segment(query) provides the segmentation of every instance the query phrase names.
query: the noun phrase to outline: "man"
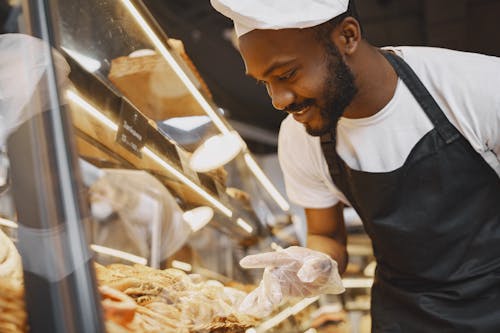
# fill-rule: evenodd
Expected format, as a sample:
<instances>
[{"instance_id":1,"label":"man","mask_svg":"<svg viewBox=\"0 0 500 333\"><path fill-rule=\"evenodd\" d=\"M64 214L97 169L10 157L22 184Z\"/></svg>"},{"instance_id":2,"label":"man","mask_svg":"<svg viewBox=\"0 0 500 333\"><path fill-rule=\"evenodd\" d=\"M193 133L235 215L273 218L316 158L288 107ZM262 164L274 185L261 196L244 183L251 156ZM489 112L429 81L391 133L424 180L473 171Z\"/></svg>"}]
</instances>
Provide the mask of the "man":
<instances>
[{"instance_id":1,"label":"man","mask_svg":"<svg viewBox=\"0 0 500 333\"><path fill-rule=\"evenodd\" d=\"M325 291L324 285L330 283L337 263L341 273L347 264L346 233L342 215L342 204L351 205L358 212L372 241L378 266L372 291L373 332L498 332L500 325L500 109L500 58L441 49L416 47L375 48L362 38L362 31L352 1L344 0L211 0L213 7L234 21L247 73L265 85L275 107L290 114L282 123L279 141L279 156L290 200L305 207L308 224L308 247L326 253L333 259L322 257L315 251L297 248L243 258L243 267L266 267L262 284L250 295L246 305L268 310L290 295L312 296Z\"/></svg>"}]
</instances>

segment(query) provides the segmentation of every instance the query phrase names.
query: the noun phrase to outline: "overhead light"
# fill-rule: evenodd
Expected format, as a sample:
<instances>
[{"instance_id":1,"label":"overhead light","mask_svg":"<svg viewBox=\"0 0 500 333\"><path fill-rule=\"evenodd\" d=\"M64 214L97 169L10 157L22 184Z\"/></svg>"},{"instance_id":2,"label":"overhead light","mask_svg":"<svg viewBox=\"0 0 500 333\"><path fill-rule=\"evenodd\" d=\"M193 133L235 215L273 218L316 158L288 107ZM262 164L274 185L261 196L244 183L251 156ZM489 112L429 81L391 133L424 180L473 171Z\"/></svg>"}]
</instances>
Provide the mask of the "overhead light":
<instances>
[{"instance_id":1,"label":"overhead light","mask_svg":"<svg viewBox=\"0 0 500 333\"><path fill-rule=\"evenodd\" d=\"M146 265L147 264L147 260L146 258L134 255L127 252L122 251L107 247L94 244L89 245L93 251L103 254L115 257L126 260L130 262L131 262L142 265Z\"/></svg>"},{"instance_id":2,"label":"overhead light","mask_svg":"<svg viewBox=\"0 0 500 333\"><path fill-rule=\"evenodd\" d=\"M232 211L192 181L181 172L172 166L151 150L146 146L144 146L141 151L146 155L147 155L179 180L199 194L218 209L225 215L232 218ZM114 131L118 131L118 125L111 120L90 104L84 99L72 90L67 90L67 97L94 117L94 118Z\"/></svg>"},{"instance_id":3,"label":"overhead light","mask_svg":"<svg viewBox=\"0 0 500 333\"><path fill-rule=\"evenodd\" d=\"M18 224L14 222L0 217L0 225L15 229L18 228Z\"/></svg>"},{"instance_id":4,"label":"overhead light","mask_svg":"<svg viewBox=\"0 0 500 333\"><path fill-rule=\"evenodd\" d=\"M256 327L256 332L259 333L265 332L270 329L276 326L289 317L296 314L300 312L310 305L318 300L319 296L309 298L305 298L292 306L288 307L273 317L266 321L261 324L260 326Z\"/></svg>"},{"instance_id":5,"label":"overhead light","mask_svg":"<svg viewBox=\"0 0 500 333\"><path fill-rule=\"evenodd\" d=\"M374 277L375 275L376 268L377 264L375 260L373 260L364 268L363 273L365 276L370 277Z\"/></svg>"},{"instance_id":6,"label":"overhead light","mask_svg":"<svg viewBox=\"0 0 500 333\"><path fill-rule=\"evenodd\" d=\"M240 137L236 132L233 131L228 133L213 136L208 139L195 150L190 159L189 166L190 164L191 169L197 172L205 172L213 170L226 164L236 157L243 148Z\"/></svg>"},{"instance_id":7,"label":"overhead light","mask_svg":"<svg viewBox=\"0 0 500 333\"><path fill-rule=\"evenodd\" d=\"M178 269L188 272L192 271L192 265L188 263L186 263L181 261L173 260L171 264L172 267Z\"/></svg>"},{"instance_id":8,"label":"overhead light","mask_svg":"<svg viewBox=\"0 0 500 333\"><path fill-rule=\"evenodd\" d=\"M317 333L317 330L315 328L311 328L307 330L303 333Z\"/></svg>"},{"instance_id":9,"label":"overhead light","mask_svg":"<svg viewBox=\"0 0 500 333\"><path fill-rule=\"evenodd\" d=\"M215 125L224 135L231 131L214 110L176 61L159 37L155 34L153 30L135 7L130 0L122 0L123 3L151 41L173 70L178 76L205 112L211 118ZM272 197L284 211L288 211L290 207L286 201L263 174L262 171L258 172L258 167L253 166L252 170ZM256 174L262 174L259 176Z\"/></svg>"},{"instance_id":10,"label":"overhead light","mask_svg":"<svg viewBox=\"0 0 500 333\"><path fill-rule=\"evenodd\" d=\"M156 55L156 52L154 50L148 49L138 49L140 50L136 50L129 54L128 57L133 58L137 58L141 57L148 56Z\"/></svg>"},{"instance_id":11,"label":"overhead light","mask_svg":"<svg viewBox=\"0 0 500 333\"><path fill-rule=\"evenodd\" d=\"M142 148L143 152L154 160L177 178L194 190L220 210L224 214L229 217L232 217L232 211L192 181L188 178L181 172L169 164L156 154L147 147L146 146Z\"/></svg>"},{"instance_id":12,"label":"overhead light","mask_svg":"<svg viewBox=\"0 0 500 333\"><path fill-rule=\"evenodd\" d=\"M229 217L232 217L232 211L224 205L219 201L209 194L199 186L192 181L181 172L172 166L152 151L146 146L142 148L142 152L149 156L169 172L184 183L194 190L204 198L211 203L217 208L224 214Z\"/></svg>"},{"instance_id":13,"label":"overhead light","mask_svg":"<svg viewBox=\"0 0 500 333\"><path fill-rule=\"evenodd\" d=\"M210 118L206 116L189 116L185 117L175 117L166 120L162 123L168 126L177 128L187 132L191 131L206 124L210 122Z\"/></svg>"},{"instance_id":14,"label":"overhead light","mask_svg":"<svg viewBox=\"0 0 500 333\"><path fill-rule=\"evenodd\" d=\"M109 128L114 131L118 131L118 125L111 120L90 104L78 94L71 90L68 90L66 94L69 100L73 102L82 108L86 111L97 120L101 123L105 125Z\"/></svg>"},{"instance_id":15,"label":"overhead light","mask_svg":"<svg viewBox=\"0 0 500 333\"><path fill-rule=\"evenodd\" d=\"M130 0L122 0L122 2L151 41L183 83L202 108L212 120L217 128L224 134L230 132L229 128L224 123L191 80L177 62L161 40L156 34Z\"/></svg>"},{"instance_id":16,"label":"overhead light","mask_svg":"<svg viewBox=\"0 0 500 333\"><path fill-rule=\"evenodd\" d=\"M261 169L248 151L244 154L244 158L248 166L262 185L283 211L289 211L290 205L278 191Z\"/></svg>"},{"instance_id":17,"label":"overhead light","mask_svg":"<svg viewBox=\"0 0 500 333\"><path fill-rule=\"evenodd\" d=\"M75 51L64 47L62 47L63 50L75 60L86 70L91 73L95 72L100 69L101 65L101 63L97 60L81 54L81 53Z\"/></svg>"},{"instance_id":18,"label":"overhead light","mask_svg":"<svg viewBox=\"0 0 500 333\"><path fill-rule=\"evenodd\" d=\"M244 220L242 218L238 218L237 220L237 224L242 228L248 233L251 234L253 231L253 227L250 225Z\"/></svg>"},{"instance_id":19,"label":"overhead light","mask_svg":"<svg viewBox=\"0 0 500 333\"><path fill-rule=\"evenodd\" d=\"M342 280L342 284L346 289L359 288L371 288L373 284L373 278L343 278Z\"/></svg>"},{"instance_id":20,"label":"overhead light","mask_svg":"<svg viewBox=\"0 0 500 333\"><path fill-rule=\"evenodd\" d=\"M191 210L187 211L183 214L183 220L188 223L191 228L194 233L199 230L209 223L212 218L213 218L214 212L212 208L205 206L201 206L203 207L198 207Z\"/></svg>"},{"instance_id":21,"label":"overhead light","mask_svg":"<svg viewBox=\"0 0 500 333\"><path fill-rule=\"evenodd\" d=\"M271 248L275 251L282 251L283 249L282 247L275 242L272 242L270 245Z\"/></svg>"}]
</instances>

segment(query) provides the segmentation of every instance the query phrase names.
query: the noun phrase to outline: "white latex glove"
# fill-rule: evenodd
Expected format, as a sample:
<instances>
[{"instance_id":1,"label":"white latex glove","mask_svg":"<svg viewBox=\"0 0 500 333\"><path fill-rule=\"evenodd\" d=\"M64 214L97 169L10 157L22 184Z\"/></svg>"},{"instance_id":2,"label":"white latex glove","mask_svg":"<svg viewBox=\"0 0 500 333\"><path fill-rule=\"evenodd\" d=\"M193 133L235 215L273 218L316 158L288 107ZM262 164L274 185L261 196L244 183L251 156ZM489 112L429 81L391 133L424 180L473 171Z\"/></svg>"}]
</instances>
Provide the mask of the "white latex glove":
<instances>
[{"instance_id":1,"label":"white latex glove","mask_svg":"<svg viewBox=\"0 0 500 333\"><path fill-rule=\"evenodd\" d=\"M244 268L264 268L263 278L259 286L247 296L240 306L240 311L244 313L258 317L268 316L277 306L293 297L311 297L323 294L339 294L345 291L338 270L338 265L331 257L323 253L302 247L293 246L283 250L247 256L240 261L240 265Z\"/></svg>"}]
</instances>

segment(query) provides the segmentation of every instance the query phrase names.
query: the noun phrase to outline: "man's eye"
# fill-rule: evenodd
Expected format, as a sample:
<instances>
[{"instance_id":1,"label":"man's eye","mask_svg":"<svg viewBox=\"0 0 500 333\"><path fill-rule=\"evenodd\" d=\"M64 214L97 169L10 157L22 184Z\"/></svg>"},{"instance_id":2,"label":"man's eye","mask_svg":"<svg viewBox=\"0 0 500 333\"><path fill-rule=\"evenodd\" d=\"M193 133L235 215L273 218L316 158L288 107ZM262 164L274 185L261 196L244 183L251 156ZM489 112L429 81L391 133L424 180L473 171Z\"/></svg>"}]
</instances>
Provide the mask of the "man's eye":
<instances>
[{"instance_id":1,"label":"man's eye","mask_svg":"<svg viewBox=\"0 0 500 333\"><path fill-rule=\"evenodd\" d=\"M296 71L294 68L293 70L291 70L282 75L278 76L278 80L283 81L289 80L291 78L295 75Z\"/></svg>"}]
</instances>

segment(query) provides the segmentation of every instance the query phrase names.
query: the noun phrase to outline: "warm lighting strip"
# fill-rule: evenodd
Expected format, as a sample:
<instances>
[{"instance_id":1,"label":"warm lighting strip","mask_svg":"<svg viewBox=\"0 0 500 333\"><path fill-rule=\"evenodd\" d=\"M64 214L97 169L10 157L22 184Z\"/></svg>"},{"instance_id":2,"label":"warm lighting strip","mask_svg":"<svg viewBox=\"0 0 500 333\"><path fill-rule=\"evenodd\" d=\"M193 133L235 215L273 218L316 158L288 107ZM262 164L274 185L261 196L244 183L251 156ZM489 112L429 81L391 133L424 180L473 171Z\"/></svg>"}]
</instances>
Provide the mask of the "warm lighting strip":
<instances>
[{"instance_id":1,"label":"warm lighting strip","mask_svg":"<svg viewBox=\"0 0 500 333\"><path fill-rule=\"evenodd\" d=\"M92 73L98 71L101 66L100 62L96 60L89 57L83 55L73 50L65 48L66 47L60 47L80 64L86 70Z\"/></svg>"},{"instance_id":2,"label":"warm lighting strip","mask_svg":"<svg viewBox=\"0 0 500 333\"><path fill-rule=\"evenodd\" d=\"M171 264L172 267L178 269L188 272L191 272L192 270L192 265L188 263L183 262L181 261L173 260Z\"/></svg>"},{"instance_id":3,"label":"warm lighting strip","mask_svg":"<svg viewBox=\"0 0 500 333\"><path fill-rule=\"evenodd\" d=\"M248 152L245 152L244 155L245 160L248 166L257 178L262 185L276 202L283 211L289 211L290 207L289 203L283 197L277 190L253 158Z\"/></svg>"},{"instance_id":4,"label":"warm lighting strip","mask_svg":"<svg viewBox=\"0 0 500 333\"><path fill-rule=\"evenodd\" d=\"M15 222L2 218L0 218L0 225L8 227L14 229L18 228L17 222L16 224Z\"/></svg>"},{"instance_id":5,"label":"warm lighting strip","mask_svg":"<svg viewBox=\"0 0 500 333\"><path fill-rule=\"evenodd\" d=\"M211 203L225 215L232 218L232 211L201 188L179 171L166 162L147 147L143 147L142 152L147 155L185 184L194 190L208 201ZM114 131L118 131L118 125L108 118L73 91L69 90L67 93L68 98L81 107L96 119L107 126Z\"/></svg>"},{"instance_id":6,"label":"warm lighting strip","mask_svg":"<svg viewBox=\"0 0 500 333\"><path fill-rule=\"evenodd\" d=\"M122 0L123 3L151 41L184 84L206 113L212 120L217 128L224 134L230 133L230 129L228 128L202 95L173 57L159 37L155 34L153 30L135 7L130 0ZM251 169L267 191L269 192L272 197L284 211L288 211L290 207L288 203L275 188L253 160L245 154L245 158ZM251 159L250 163L247 159Z\"/></svg>"},{"instance_id":7,"label":"warm lighting strip","mask_svg":"<svg viewBox=\"0 0 500 333\"><path fill-rule=\"evenodd\" d=\"M138 264L145 265L147 264L147 260L146 258L134 255L127 252L122 251L106 247L93 244L89 245L93 251L103 254L115 257L129 261Z\"/></svg>"},{"instance_id":8,"label":"warm lighting strip","mask_svg":"<svg viewBox=\"0 0 500 333\"><path fill-rule=\"evenodd\" d=\"M130 13L132 15L148 37L168 63L203 109L212 120L219 130L224 134L228 133L230 130L223 122L192 82L167 49L160 39L135 7L130 0L121 0Z\"/></svg>"},{"instance_id":9,"label":"warm lighting strip","mask_svg":"<svg viewBox=\"0 0 500 333\"><path fill-rule=\"evenodd\" d=\"M193 189L199 194L212 204L224 214L229 217L232 217L232 211L209 194L201 188L188 178L181 172L176 169L166 162L147 147L143 147L141 151L154 160L172 174L184 183Z\"/></svg>"},{"instance_id":10,"label":"warm lighting strip","mask_svg":"<svg viewBox=\"0 0 500 333\"><path fill-rule=\"evenodd\" d=\"M315 296L317 297L306 298L292 306L288 307L279 313L275 316L266 321L256 328L256 333L261 333L266 331L276 326L289 317L298 313L319 299L319 296Z\"/></svg>"},{"instance_id":11,"label":"warm lighting strip","mask_svg":"<svg viewBox=\"0 0 500 333\"><path fill-rule=\"evenodd\" d=\"M316 329L315 328L311 328L307 330L303 333L318 333Z\"/></svg>"},{"instance_id":12,"label":"warm lighting strip","mask_svg":"<svg viewBox=\"0 0 500 333\"><path fill-rule=\"evenodd\" d=\"M371 288L373 283L373 278L345 278L341 280L343 285L345 289L359 288Z\"/></svg>"},{"instance_id":13,"label":"warm lighting strip","mask_svg":"<svg viewBox=\"0 0 500 333\"><path fill-rule=\"evenodd\" d=\"M281 246L274 242L272 242L270 246L274 251L280 251L284 249Z\"/></svg>"},{"instance_id":14,"label":"warm lighting strip","mask_svg":"<svg viewBox=\"0 0 500 333\"><path fill-rule=\"evenodd\" d=\"M247 232L250 234L253 232L253 229L251 225L250 225L244 220L240 218L237 219L237 224Z\"/></svg>"},{"instance_id":15,"label":"warm lighting strip","mask_svg":"<svg viewBox=\"0 0 500 333\"><path fill-rule=\"evenodd\" d=\"M67 97L73 102L85 110L97 120L105 125L115 132L118 130L118 125L101 113L101 112L91 105L84 99L72 90L67 90Z\"/></svg>"}]
</instances>

